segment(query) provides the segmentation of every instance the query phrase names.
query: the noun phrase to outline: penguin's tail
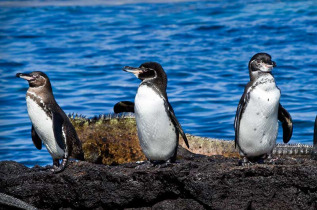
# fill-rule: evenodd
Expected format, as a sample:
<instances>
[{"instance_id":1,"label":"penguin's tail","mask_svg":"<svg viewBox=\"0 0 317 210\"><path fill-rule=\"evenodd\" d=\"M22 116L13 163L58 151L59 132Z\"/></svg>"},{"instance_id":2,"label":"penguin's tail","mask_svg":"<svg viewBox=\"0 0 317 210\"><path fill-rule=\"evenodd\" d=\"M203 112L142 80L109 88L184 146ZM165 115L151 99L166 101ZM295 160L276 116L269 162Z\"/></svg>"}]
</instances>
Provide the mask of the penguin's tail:
<instances>
[{"instance_id":1,"label":"penguin's tail","mask_svg":"<svg viewBox=\"0 0 317 210\"><path fill-rule=\"evenodd\" d=\"M81 141L77 137L76 141L73 141L71 146L70 157L75 159L83 161L85 160L84 155L83 148L82 150L82 145Z\"/></svg>"}]
</instances>

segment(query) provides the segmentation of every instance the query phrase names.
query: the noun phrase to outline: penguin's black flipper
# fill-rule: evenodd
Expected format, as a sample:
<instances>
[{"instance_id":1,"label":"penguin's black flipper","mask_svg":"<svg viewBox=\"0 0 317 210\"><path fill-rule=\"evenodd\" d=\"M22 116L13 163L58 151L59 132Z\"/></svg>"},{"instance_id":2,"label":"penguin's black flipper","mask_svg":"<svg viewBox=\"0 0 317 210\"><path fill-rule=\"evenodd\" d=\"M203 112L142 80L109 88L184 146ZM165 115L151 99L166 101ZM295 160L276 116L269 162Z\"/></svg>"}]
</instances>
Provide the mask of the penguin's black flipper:
<instances>
[{"instance_id":1,"label":"penguin's black flipper","mask_svg":"<svg viewBox=\"0 0 317 210\"><path fill-rule=\"evenodd\" d=\"M64 159L69 157L69 156L78 160L84 160L84 154L82 148L82 144L78 137L75 129L71 123L71 122L68 121L63 123L63 128L62 126L63 131L66 144L66 147L64 151Z\"/></svg>"},{"instance_id":2,"label":"penguin's black flipper","mask_svg":"<svg viewBox=\"0 0 317 210\"><path fill-rule=\"evenodd\" d=\"M251 82L250 82L246 85L244 93L241 98L238 105L234 122L235 134L235 148L238 143L239 139L238 140L239 135L240 119L241 121L242 113L244 112L246 105L249 100L249 93L251 89L253 83Z\"/></svg>"},{"instance_id":3,"label":"penguin's black flipper","mask_svg":"<svg viewBox=\"0 0 317 210\"><path fill-rule=\"evenodd\" d=\"M134 103L129 101L121 101L117 103L114 106L114 113L130 112L134 113Z\"/></svg>"},{"instance_id":4,"label":"penguin's black flipper","mask_svg":"<svg viewBox=\"0 0 317 210\"><path fill-rule=\"evenodd\" d=\"M41 150L42 148L42 142L35 130L33 126L32 124L31 133L33 143L38 150Z\"/></svg>"},{"instance_id":5,"label":"penguin's black flipper","mask_svg":"<svg viewBox=\"0 0 317 210\"><path fill-rule=\"evenodd\" d=\"M181 126L174 113L174 111L172 107L166 99L164 97L164 101L166 104L166 106L168 110L169 116L171 119L176 128L181 135L184 140L185 143L188 148L189 148L189 145L188 140Z\"/></svg>"},{"instance_id":6,"label":"penguin's black flipper","mask_svg":"<svg viewBox=\"0 0 317 210\"><path fill-rule=\"evenodd\" d=\"M65 147L64 152L65 150L64 156L60 164L59 165L59 161L57 158L57 168L55 168L53 169L53 173L59 173L65 170L69 157L68 149L68 145L66 144L65 143ZM65 126L63 124L62 129L63 133L65 133L65 138L67 138L68 141L69 140L71 139L68 139L70 137L68 136L67 135L68 131L67 133ZM54 162L56 160L53 160L53 165L55 165ZM64 140L66 141L66 139Z\"/></svg>"},{"instance_id":7,"label":"penguin's black flipper","mask_svg":"<svg viewBox=\"0 0 317 210\"><path fill-rule=\"evenodd\" d=\"M279 103L278 116L278 120L282 122L283 132L283 141L284 143L288 143L292 136L293 130L293 124L291 116L284 107L280 104Z\"/></svg>"},{"instance_id":8,"label":"penguin's black flipper","mask_svg":"<svg viewBox=\"0 0 317 210\"><path fill-rule=\"evenodd\" d=\"M65 141L63 136L63 132L62 128L63 124L64 121L62 116L57 112L51 112L52 114L53 130L55 139L61 149L65 150Z\"/></svg>"}]
</instances>

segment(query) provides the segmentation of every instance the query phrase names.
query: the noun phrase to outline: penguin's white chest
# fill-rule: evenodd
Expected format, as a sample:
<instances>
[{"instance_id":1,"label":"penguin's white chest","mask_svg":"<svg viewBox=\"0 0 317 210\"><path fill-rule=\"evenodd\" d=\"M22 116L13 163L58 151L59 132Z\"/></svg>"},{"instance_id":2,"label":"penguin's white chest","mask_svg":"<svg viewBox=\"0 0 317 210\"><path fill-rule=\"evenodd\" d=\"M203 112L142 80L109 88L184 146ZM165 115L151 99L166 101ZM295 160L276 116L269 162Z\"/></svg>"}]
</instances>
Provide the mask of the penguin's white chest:
<instances>
[{"instance_id":1,"label":"penguin's white chest","mask_svg":"<svg viewBox=\"0 0 317 210\"><path fill-rule=\"evenodd\" d=\"M38 104L28 96L26 98L28 114L35 130L38 135L43 142L49 152L53 158L57 159L61 159L64 155L64 151L59 147L55 139L53 129L53 125L52 120Z\"/></svg>"},{"instance_id":2,"label":"penguin's white chest","mask_svg":"<svg viewBox=\"0 0 317 210\"><path fill-rule=\"evenodd\" d=\"M246 156L251 157L259 156L271 153L275 145L278 132L278 111L280 96L280 90L277 88L273 77L268 79L265 78L259 79L259 84L254 87L250 93L250 97L243 114L240 122L239 139L239 146ZM268 82L263 83L264 79Z\"/></svg>"},{"instance_id":3,"label":"penguin's white chest","mask_svg":"<svg viewBox=\"0 0 317 210\"><path fill-rule=\"evenodd\" d=\"M178 141L175 128L166 110L163 99L151 88L145 85L141 85L139 88L135 98L135 115L137 126L139 139L142 150L147 158L151 160L167 160L171 158L174 154Z\"/></svg>"}]
</instances>

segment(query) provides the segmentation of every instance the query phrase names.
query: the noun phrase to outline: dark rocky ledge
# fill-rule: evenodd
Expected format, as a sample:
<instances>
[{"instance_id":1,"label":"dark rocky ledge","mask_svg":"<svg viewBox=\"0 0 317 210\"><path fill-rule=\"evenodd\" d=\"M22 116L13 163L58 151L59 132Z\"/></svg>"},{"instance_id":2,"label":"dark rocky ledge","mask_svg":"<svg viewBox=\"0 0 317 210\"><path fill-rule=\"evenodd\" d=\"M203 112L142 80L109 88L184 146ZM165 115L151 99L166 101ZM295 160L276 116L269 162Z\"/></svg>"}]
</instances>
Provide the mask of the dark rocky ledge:
<instances>
[{"instance_id":1,"label":"dark rocky ledge","mask_svg":"<svg viewBox=\"0 0 317 210\"><path fill-rule=\"evenodd\" d=\"M317 168L316 161L302 158L285 158L277 160L275 165L265 164L258 164L247 167L237 166L238 158L226 158L222 156L199 156L180 149L180 158L179 163L164 167L136 168L137 163L128 163L115 166L109 166L85 162L71 162L66 170L58 174L54 174L44 168L37 166L33 168L28 168L18 163L11 161L0 162L0 192L20 199L40 209L62 209L66 208L75 209L123 209L127 208L140 209L243 209L317 209Z\"/></svg>"}]
</instances>

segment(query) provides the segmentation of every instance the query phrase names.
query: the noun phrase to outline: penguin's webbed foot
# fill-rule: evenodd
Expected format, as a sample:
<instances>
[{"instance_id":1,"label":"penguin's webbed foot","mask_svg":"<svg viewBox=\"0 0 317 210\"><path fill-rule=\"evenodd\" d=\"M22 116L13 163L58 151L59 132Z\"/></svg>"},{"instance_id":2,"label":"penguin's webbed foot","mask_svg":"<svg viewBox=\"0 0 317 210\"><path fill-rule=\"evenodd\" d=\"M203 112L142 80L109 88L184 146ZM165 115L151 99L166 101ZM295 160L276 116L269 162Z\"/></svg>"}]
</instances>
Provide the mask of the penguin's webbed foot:
<instances>
[{"instance_id":1,"label":"penguin's webbed foot","mask_svg":"<svg viewBox=\"0 0 317 210\"><path fill-rule=\"evenodd\" d=\"M240 166L244 166L245 167L246 166L248 167L254 164L250 161L249 160L247 157L243 157L243 159L241 160L239 160L238 165Z\"/></svg>"},{"instance_id":2,"label":"penguin's webbed foot","mask_svg":"<svg viewBox=\"0 0 317 210\"><path fill-rule=\"evenodd\" d=\"M53 171L58 169L59 167L55 165L54 164L50 170Z\"/></svg>"},{"instance_id":3,"label":"penguin's webbed foot","mask_svg":"<svg viewBox=\"0 0 317 210\"><path fill-rule=\"evenodd\" d=\"M53 172L54 171L58 169L60 165L59 159L53 159L53 165L52 166L49 170Z\"/></svg>"},{"instance_id":4,"label":"penguin's webbed foot","mask_svg":"<svg viewBox=\"0 0 317 210\"><path fill-rule=\"evenodd\" d=\"M176 160L172 158L173 159L168 159L167 161L163 160L151 161L151 162L153 165L153 167L158 168L165 168L171 166L175 163L176 163Z\"/></svg>"},{"instance_id":5,"label":"penguin's webbed foot","mask_svg":"<svg viewBox=\"0 0 317 210\"><path fill-rule=\"evenodd\" d=\"M54 174L59 173L65 170L68 160L68 158L63 158L61 164L60 164L58 159L57 161L55 160L53 161L54 165L53 163L53 169L50 170L54 173Z\"/></svg>"},{"instance_id":6,"label":"penguin's webbed foot","mask_svg":"<svg viewBox=\"0 0 317 210\"><path fill-rule=\"evenodd\" d=\"M154 166L152 164L150 161L139 161L135 163L139 164L134 168L137 169L148 169Z\"/></svg>"}]
</instances>

